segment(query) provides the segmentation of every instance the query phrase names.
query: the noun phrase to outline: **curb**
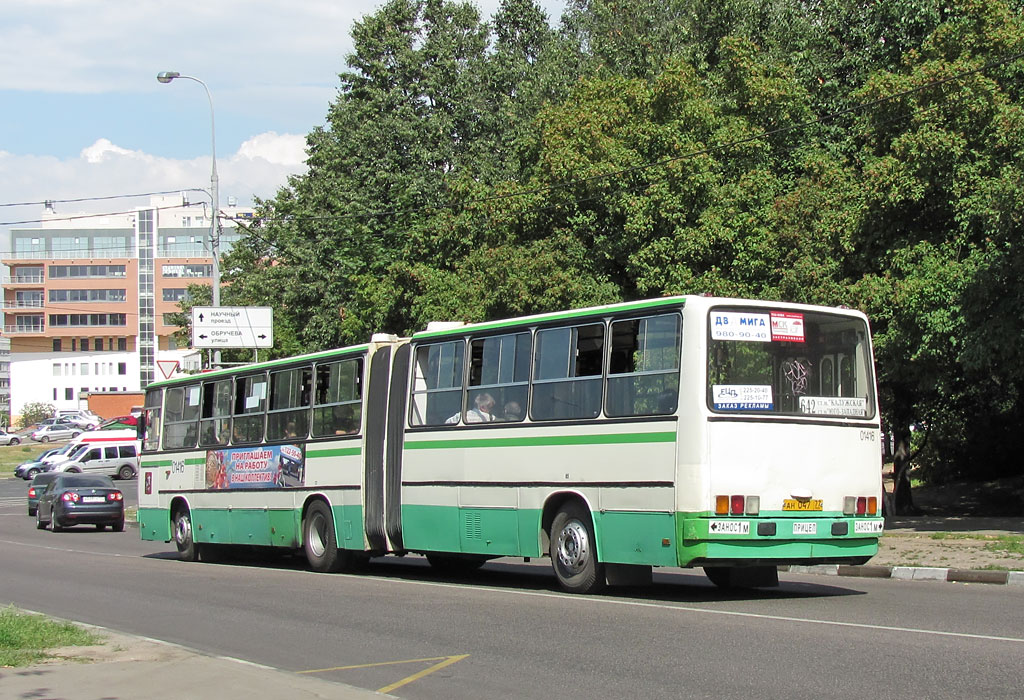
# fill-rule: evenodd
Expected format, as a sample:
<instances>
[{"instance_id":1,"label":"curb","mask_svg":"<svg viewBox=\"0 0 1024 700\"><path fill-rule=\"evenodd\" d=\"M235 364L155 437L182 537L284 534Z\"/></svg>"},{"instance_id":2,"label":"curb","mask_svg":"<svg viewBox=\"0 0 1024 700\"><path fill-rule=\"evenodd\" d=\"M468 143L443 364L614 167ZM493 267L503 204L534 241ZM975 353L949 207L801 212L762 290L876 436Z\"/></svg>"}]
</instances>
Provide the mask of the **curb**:
<instances>
[{"instance_id":1,"label":"curb","mask_svg":"<svg viewBox=\"0 0 1024 700\"><path fill-rule=\"evenodd\" d=\"M778 567L779 571L783 571L792 573L873 578L882 578L911 581L938 581L964 583L980 583L1000 585L1024 586L1024 571L984 570L972 570L929 567L886 566L868 565L814 565L806 566L793 565Z\"/></svg>"}]
</instances>

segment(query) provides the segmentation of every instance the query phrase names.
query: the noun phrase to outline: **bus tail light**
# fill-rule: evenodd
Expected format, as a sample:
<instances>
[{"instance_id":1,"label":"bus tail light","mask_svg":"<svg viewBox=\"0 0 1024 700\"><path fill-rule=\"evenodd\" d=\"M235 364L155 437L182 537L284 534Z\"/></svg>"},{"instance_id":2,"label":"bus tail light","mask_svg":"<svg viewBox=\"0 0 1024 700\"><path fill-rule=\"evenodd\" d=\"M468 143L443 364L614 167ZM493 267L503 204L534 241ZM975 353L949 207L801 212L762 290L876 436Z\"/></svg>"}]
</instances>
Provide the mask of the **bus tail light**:
<instances>
[{"instance_id":1,"label":"bus tail light","mask_svg":"<svg viewBox=\"0 0 1024 700\"><path fill-rule=\"evenodd\" d=\"M715 498L715 515L759 515L759 496L729 495L717 495Z\"/></svg>"},{"instance_id":2,"label":"bus tail light","mask_svg":"<svg viewBox=\"0 0 1024 700\"><path fill-rule=\"evenodd\" d=\"M844 496L843 514L847 516L866 516L875 516L878 512L878 498L874 496L867 497L863 496Z\"/></svg>"}]
</instances>

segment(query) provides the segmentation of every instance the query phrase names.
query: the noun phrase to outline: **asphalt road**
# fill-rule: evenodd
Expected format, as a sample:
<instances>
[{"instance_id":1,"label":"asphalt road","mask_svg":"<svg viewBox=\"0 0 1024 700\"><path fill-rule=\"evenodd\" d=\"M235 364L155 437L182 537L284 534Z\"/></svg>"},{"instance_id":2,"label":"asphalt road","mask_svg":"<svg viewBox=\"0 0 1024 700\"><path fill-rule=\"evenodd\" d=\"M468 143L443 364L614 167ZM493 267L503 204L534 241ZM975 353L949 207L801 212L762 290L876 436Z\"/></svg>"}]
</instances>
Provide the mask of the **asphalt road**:
<instances>
[{"instance_id":1,"label":"asphalt road","mask_svg":"<svg viewBox=\"0 0 1024 700\"><path fill-rule=\"evenodd\" d=\"M1024 588L1014 587L783 575L782 587L767 592L723 594L696 571L657 572L653 586L589 598L561 595L546 563L498 560L471 577L439 577L419 557L375 561L359 576L308 573L302 559L287 557L216 564L177 562L171 545L138 541L136 529L115 533L83 528L60 533L36 530L24 507L25 481L0 480L0 602L230 656L376 690L424 670L437 669L391 692L399 697L438 700L489 697L542 698L708 698L1019 697L1024 670Z\"/></svg>"}]
</instances>

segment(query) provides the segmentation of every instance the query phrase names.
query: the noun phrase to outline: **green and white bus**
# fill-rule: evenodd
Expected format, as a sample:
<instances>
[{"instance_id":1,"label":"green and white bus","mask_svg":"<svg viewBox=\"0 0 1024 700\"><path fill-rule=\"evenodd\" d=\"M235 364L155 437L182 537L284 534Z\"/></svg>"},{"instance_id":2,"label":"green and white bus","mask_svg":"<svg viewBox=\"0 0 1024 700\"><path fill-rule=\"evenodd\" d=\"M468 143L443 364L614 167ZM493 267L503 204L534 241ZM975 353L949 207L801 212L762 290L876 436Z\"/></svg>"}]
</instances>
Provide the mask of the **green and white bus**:
<instances>
[{"instance_id":1,"label":"green and white bus","mask_svg":"<svg viewBox=\"0 0 1024 700\"><path fill-rule=\"evenodd\" d=\"M777 565L866 562L875 552L882 531L880 433L869 328L865 315L850 309L684 295L475 324L437 323L407 339L377 334L366 344L152 383L146 391L138 517L143 540L174 541L182 558L193 561L223 545L254 545L302 550L316 571L341 571L373 555L421 553L436 567L473 568L494 557L549 557L560 585L571 592L592 592L607 584L649 581L652 567L701 567L717 586L777 585Z\"/></svg>"}]
</instances>

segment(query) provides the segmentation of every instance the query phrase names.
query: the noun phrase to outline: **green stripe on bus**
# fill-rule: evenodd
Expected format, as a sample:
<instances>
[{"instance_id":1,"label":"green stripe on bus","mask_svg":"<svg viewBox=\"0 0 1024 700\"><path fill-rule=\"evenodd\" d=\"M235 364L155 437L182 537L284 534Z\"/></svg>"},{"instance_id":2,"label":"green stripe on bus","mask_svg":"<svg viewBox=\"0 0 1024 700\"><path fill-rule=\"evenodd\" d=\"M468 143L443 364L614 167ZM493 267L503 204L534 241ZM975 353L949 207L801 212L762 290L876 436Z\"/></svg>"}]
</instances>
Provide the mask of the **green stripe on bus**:
<instances>
[{"instance_id":1,"label":"green stripe on bus","mask_svg":"<svg viewBox=\"0 0 1024 700\"><path fill-rule=\"evenodd\" d=\"M545 446L616 444L669 443L675 441L677 436L675 432L653 432L649 433L637 433L539 436L496 438L477 438L407 441L403 447L408 450L427 449L477 448Z\"/></svg>"},{"instance_id":2,"label":"green stripe on bus","mask_svg":"<svg viewBox=\"0 0 1024 700\"><path fill-rule=\"evenodd\" d=\"M164 459L154 460L148 459L144 456L141 464L141 468L150 468L169 467L173 465L174 460ZM187 458L182 462L186 465L201 465L205 464L205 458Z\"/></svg>"},{"instance_id":3,"label":"green stripe on bus","mask_svg":"<svg viewBox=\"0 0 1024 700\"><path fill-rule=\"evenodd\" d=\"M357 456L361 454L361 447L347 447L345 448L339 448L307 450L306 455L307 459L312 458L348 456Z\"/></svg>"},{"instance_id":4,"label":"green stripe on bus","mask_svg":"<svg viewBox=\"0 0 1024 700\"><path fill-rule=\"evenodd\" d=\"M414 340L461 336L474 332L495 330L507 328L524 328L543 323L565 320L584 319L628 312L659 309L668 306L683 306L686 297L675 296L656 299L623 303L522 317L477 323L439 331L419 331L412 336Z\"/></svg>"}]
</instances>

